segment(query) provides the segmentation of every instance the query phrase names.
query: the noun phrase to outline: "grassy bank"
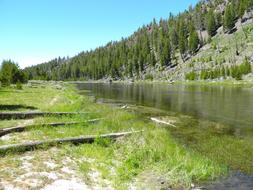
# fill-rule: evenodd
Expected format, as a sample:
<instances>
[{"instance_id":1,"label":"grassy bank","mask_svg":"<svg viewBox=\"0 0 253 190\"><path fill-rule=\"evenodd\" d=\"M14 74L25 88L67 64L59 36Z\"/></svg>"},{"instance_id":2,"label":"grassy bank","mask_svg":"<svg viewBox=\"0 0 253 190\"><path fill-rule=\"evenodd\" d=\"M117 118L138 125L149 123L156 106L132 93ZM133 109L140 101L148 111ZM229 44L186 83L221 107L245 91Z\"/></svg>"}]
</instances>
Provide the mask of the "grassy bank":
<instances>
[{"instance_id":1,"label":"grassy bank","mask_svg":"<svg viewBox=\"0 0 253 190\"><path fill-rule=\"evenodd\" d=\"M138 115L136 115L134 110L126 111L119 108L106 105L93 103L89 97L79 94L73 85L63 84L61 89L57 89L53 84L43 87L31 88L24 86L23 90L17 90L14 88L0 88L0 104L6 106L0 111L28 111L27 107L34 107L33 110L50 111L70 111L91 112L90 114L74 116L34 118L31 122L38 124L50 122L65 121L85 121L89 119L100 118L104 118L101 121L93 124L86 123L81 125L61 127L54 128L50 127L32 127L28 130L22 133L12 134L0 139L0 145L49 139L82 136L87 135L96 135L113 132L139 130L144 130L144 132L120 139L115 142L108 140L97 139L94 144L86 144L78 146L68 145L63 145L48 149L46 148L27 153L11 153L1 158L0 163L0 179L7 184L19 187L30 187L29 183L23 184L21 176L26 175L26 180L30 178L26 174L33 172L32 178L38 179L35 189L39 189L49 184L54 183L54 179L47 176L40 176L44 173L58 173L66 167L73 169L78 176L87 185L91 187L98 184L102 187L112 186L115 189L126 189L130 186L134 186L143 189L142 187L165 187L190 188L191 184L201 183L208 180L212 180L222 175L227 174L228 170L227 166L205 156L194 149L185 148L182 144L172 138L172 134L169 130L159 127L147 120L140 120ZM16 125L25 121L19 120L17 121L0 121L0 128L3 128ZM56 165L53 169L44 165L48 162L54 163ZM10 110L6 110L7 105L20 105ZM69 178L66 171L66 176L60 176L59 178L71 179ZM99 175L99 177L95 177L102 180L94 181L94 175Z\"/></svg>"}]
</instances>

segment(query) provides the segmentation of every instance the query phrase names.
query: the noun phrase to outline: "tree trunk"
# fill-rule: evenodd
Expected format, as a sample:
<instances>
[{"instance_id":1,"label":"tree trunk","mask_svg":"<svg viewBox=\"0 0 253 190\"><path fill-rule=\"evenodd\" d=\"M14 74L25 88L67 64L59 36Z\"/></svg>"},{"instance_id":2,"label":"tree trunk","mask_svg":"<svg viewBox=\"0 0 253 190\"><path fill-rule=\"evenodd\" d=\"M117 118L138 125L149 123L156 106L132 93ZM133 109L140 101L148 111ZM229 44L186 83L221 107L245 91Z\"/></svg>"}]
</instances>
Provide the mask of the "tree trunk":
<instances>
[{"instance_id":1,"label":"tree trunk","mask_svg":"<svg viewBox=\"0 0 253 190\"><path fill-rule=\"evenodd\" d=\"M176 126L175 125L170 123L171 122L165 122L167 121L160 120L156 118L151 118L152 121L156 123L170 126L176 128Z\"/></svg>"},{"instance_id":2,"label":"tree trunk","mask_svg":"<svg viewBox=\"0 0 253 190\"><path fill-rule=\"evenodd\" d=\"M0 112L0 120L4 120L19 119L27 119L42 116L40 117L49 116L55 116L72 115L85 114L89 114L89 112Z\"/></svg>"},{"instance_id":3,"label":"tree trunk","mask_svg":"<svg viewBox=\"0 0 253 190\"><path fill-rule=\"evenodd\" d=\"M34 150L34 149L39 148L54 146L65 143L72 143L76 145L81 144L87 143L90 144L94 142L96 140L94 139L100 138L104 139L108 138L114 140L115 140L118 138L142 132L143 131L134 131L130 132L125 132L106 134L97 136L93 135L94 136L78 137L68 138L40 141L31 142L18 144L6 145L0 146L0 155L4 155L9 152L22 152Z\"/></svg>"}]
</instances>

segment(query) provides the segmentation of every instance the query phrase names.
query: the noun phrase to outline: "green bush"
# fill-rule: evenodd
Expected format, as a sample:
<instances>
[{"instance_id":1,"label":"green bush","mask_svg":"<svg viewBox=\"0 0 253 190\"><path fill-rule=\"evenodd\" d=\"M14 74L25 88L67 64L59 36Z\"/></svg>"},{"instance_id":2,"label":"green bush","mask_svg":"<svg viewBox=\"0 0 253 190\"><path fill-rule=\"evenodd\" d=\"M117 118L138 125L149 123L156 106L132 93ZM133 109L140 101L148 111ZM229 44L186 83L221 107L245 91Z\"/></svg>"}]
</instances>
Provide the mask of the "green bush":
<instances>
[{"instance_id":1,"label":"green bush","mask_svg":"<svg viewBox=\"0 0 253 190\"><path fill-rule=\"evenodd\" d=\"M226 70L224 66L223 66L220 71L220 76L224 76L222 77L226 78Z\"/></svg>"},{"instance_id":2,"label":"green bush","mask_svg":"<svg viewBox=\"0 0 253 190\"><path fill-rule=\"evenodd\" d=\"M230 70L228 66L227 66L225 70L226 70L226 76L231 76Z\"/></svg>"},{"instance_id":3,"label":"green bush","mask_svg":"<svg viewBox=\"0 0 253 190\"><path fill-rule=\"evenodd\" d=\"M243 63L244 64L232 66L230 70L230 72L231 76L237 80L241 80L243 75L245 75L249 73L251 73L252 69L250 64L247 58L246 57Z\"/></svg>"},{"instance_id":4,"label":"green bush","mask_svg":"<svg viewBox=\"0 0 253 190\"><path fill-rule=\"evenodd\" d=\"M212 43L212 49L216 50L217 48L217 47L216 43Z\"/></svg>"},{"instance_id":5,"label":"green bush","mask_svg":"<svg viewBox=\"0 0 253 190\"><path fill-rule=\"evenodd\" d=\"M241 80L243 75L245 75L252 72L251 64L249 62L247 58L245 58L244 62L240 65L236 65L229 67L227 65L226 69L223 65L221 68L219 68L212 70L202 70L200 75L200 79L205 80L210 79L214 79L222 77L227 78L225 77L230 76L236 79L237 80ZM190 81L190 78L193 78L192 74L190 73L186 76Z\"/></svg>"},{"instance_id":6,"label":"green bush","mask_svg":"<svg viewBox=\"0 0 253 190\"><path fill-rule=\"evenodd\" d=\"M190 68L193 68L194 66L193 62L192 61L189 65Z\"/></svg>"},{"instance_id":7,"label":"green bush","mask_svg":"<svg viewBox=\"0 0 253 190\"><path fill-rule=\"evenodd\" d=\"M245 58L243 64L240 65L240 69L241 73L247 75L245 74L251 73L252 69L251 70L251 65L248 60L249 59Z\"/></svg>"},{"instance_id":8,"label":"green bush","mask_svg":"<svg viewBox=\"0 0 253 190\"><path fill-rule=\"evenodd\" d=\"M152 74L149 74L145 75L145 80L151 80L152 82L153 78L153 75Z\"/></svg>"},{"instance_id":9,"label":"green bush","mask_svg":"<svg viewBox=\"0 0 253 190\"><path fill-rule=\"evenodd\" d=\"M2 76L0 76L0 80L3 87L7 87L10 86L10 82L6 77Z\"/></svg>"},{"instance_id":10,"label":"green bush","mask_svg":"<svg viewBox=\"0 0 253 190\"><path fill-rule=\"evenodd\" d=\"M104 147L108 147L112 142L113 141L109 138L102 138L98 137L97 139L96 137L94 144Z\"/></svg>"},{"instance_id":11,"label":"green bush","mask_svg":"<svg viewBox=\"0 0 253 190\"><path fill-rule=\"evenodd\" d=\"M4 60L1 65L0 74L0 80L4 87L5 86L9 86L11 84L16 84L18 81L22 83L26 83L27 81L27 77L25 73L20 69L18 65L10 60L6 61L7 60Z\"/></svg>"},{"instance_id":12,"label":"green bush","mask_svg":"<svg viewBox=\"0 0 253 190\"><path fill-rule=\"evenodd\" d=\"M197 79L198 76L197 75L194 71L191 72L186 74L185 77L186 80L192 80L192 81Z\"/></svg>"},{"instance_id":13,"label":"green bush","mask_svg":"<svg viewBox=\"0 0 253 190\"><path fill-rule=\"evenodd\" d=\"M22 83L19 81L16 83L16 89L21 90L23 89Z\"/></svg>"},{"instance_id":14,"label":"green bush","mask_svg":"<svg viewBox=\"0 0 253 190\"><path fill-rule=\"evenodd\" d=\"M202 70L200 75L200 79L203 80L205 80L209 78L209 74L207 70Z\"/></svg>"}]
</instances>

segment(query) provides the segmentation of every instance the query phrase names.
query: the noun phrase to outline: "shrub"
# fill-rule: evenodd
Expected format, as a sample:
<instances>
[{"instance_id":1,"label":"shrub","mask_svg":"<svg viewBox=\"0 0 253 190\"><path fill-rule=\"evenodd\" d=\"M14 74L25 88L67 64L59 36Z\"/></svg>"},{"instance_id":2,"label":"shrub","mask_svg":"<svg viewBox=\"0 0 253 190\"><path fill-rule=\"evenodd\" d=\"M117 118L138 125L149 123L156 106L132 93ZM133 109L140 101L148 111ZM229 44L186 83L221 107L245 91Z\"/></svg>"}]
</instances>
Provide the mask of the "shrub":
<instances>
[{"instance_id":1,"label":"shrub","mask_svg":"<svg viewBox=\"0 0 253 190\"><path fill-rule=\"evenodd\" d=\"M216 50L217 48L217 47L216 43L213 43L212 45L212 49Z\"/></svg>"},{"instance_id":2,"label":"shrub","mask_svg":"<svg viewBox=\"0 0 253 190\"><path fill-rule=\"evenodd\" d=\"M197 79L197 74L193 71L191 72L186 74L185 77L186 80L192 80L192 81Z\"/></svg>"},{"instance_id":3,"label":"shrub","mask_svg":"<svg viewBox=\"0 0 253 190\"><path fill-rule=\"evenodd\" d=\"M8 80L5 76L1 75L3 76L0 76L0 80L3 87L11 86L10 85L10 80Z\"/></svg>"},{"instance_id":4,"label":"shrub","mask_svg":"<svg viewBox=\"0 0 253 190\"><path fill-rule=\"evenodd\" d=\"M224 66L223 66L220 71L220 76L223 76L225 79L226 75L226 71Z\"/></svg>"},{"instance_id":5,"label":"shrub","mask_svg":"<svg viewBox=\"0 0 253 190\"><path fill-rule=\"evenodd\" d=\"M153 75L152 74L149 74L145 75L145 80L151 80L152 82L153 78Z\"/></svg>"},{"instance_id":6,"label":"shrub","mask_svg":"<svg viewBox=\"0 0 253 190\"><path fill-rule=\"evenodd\" d=\"M252 71L251 66L247 58L245 58L244 62L240 65L232 66L230 70L230 75L237 80L241 80L243 75L245 75L251 72Z\"/></svg>"},{"instance_id":7,"label":"shrub","mask_svg":"<svg viewBox=\"0 0 253 190\"><path fill-rule=\"evenodd\" d=\"M231 76L230 70L228 66L226 68L226 76Z\"/></svg>"},{"instance_id":8,"label":"shrub","mask_svg":"<svg viewBox=\"0 0 253 190\"><path fill-rule=\"evenodd\" d=\"M245 74L251 73L252 69L251 70L251 65L246 57L245 58L243 64L240 65L240 69L241 73L247 75Z\"/></svg>"},{"instance_id":9,"label":"shrub","mask_svg":"<svg viewBox=\"0 0 253 190\"><path fill-rule=\"evenodd\" d=\"M193 68L194 66L193 62L192 62L189 64L189 68Z\"/></svg>"},{"instance_id":10,"label":"shrub","mask_svg":"<svg viewBox=\"0 0 253 190\"><path fill-rule=\"evenodd\" d=\"M0 76L0 80L4 86L9 86L11 84L16 84L19 80L19 82L23 83L27 82L27 77L25 73L21 70L20 70L19 66L15 63L9 60L7 61L3 61L1 65Z\"/></svg>"},{"instance_id":11,"label":"shrub","mask_svg":"<svg viewBox=\"0 0 253 190\"><path fill-rule=\"evenodd\" d=\"M209 74L207 70L202 70L200 76L201 79L204 80L208 79L209 78Z\"/></svg>"},{"instance_id":12,"label":"shrub","mask_svg":"<svg viewBox=\"0 0 253 190\"><path fill-rule=\"evenodd\" d=\"M102 138L98 137L97 139L96 137L94 144L104 147L107 147L111 144L112 140L108 138Z\"/></svg>"},{"instance_id":13,"label":"shrub","mask_svg":"<svg viewBox=\"0 0 253 190\"><path fill-rule=\"evenodd\" d=\"M230 72L231 76L237 80L241 80L242 79L242 75L240 71L240 67L238 66L233 66L230 68Z\"/></svg>"},{"instance_id":14,"label":"shrub","mask_svg":"<svg viewBox=\"0 0 253 190\"><path fill-rule=\"evenodd\" d=\"M22 83L19 81L16 83L16 89L21 90L23 89Z\"/></svg>"}]
</instances>

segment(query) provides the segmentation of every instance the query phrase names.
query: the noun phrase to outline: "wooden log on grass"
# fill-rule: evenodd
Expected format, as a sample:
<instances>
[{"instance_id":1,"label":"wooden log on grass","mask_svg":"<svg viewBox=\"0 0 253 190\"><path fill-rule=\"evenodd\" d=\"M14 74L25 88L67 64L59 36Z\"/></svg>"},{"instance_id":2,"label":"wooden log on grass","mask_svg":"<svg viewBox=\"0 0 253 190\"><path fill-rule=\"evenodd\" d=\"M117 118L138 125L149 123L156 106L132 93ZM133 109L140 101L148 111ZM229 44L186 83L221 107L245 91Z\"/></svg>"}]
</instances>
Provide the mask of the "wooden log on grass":
<instances>
[{"instance_id":1,"label":"wooden log on grass","mask_svg":"<svg viewBox=\"0 0 253 190\"><path fill-rule=\"evenodd\" d=\"M49 116L57 116L72 115L85 114L89 114L89 112L0 112L0 120L4 120L19 119L27 119L42 116L40 117Z\"/></svg>"},{"instance_id":2,"label":"wooden log on grass","mask_svg":"<svg viewBox=\"0 0 253 190\"><path fill-rule=\"evenodd\" d=\"M27 128L34 127L50 127L67 126L82 124L89 123L94 123L103 119L101 118L97 119L94 119L88 120L81 122L65 122L51 123L47 123L35 125L22 125L14 127L8 128L6 128L0 129L0 137L1 137L8 134L18 132L22 132L26 130Z\"/></svg>"},{"instance_id":3,"label":"wooden log on grass","mask_svg":"<svg viewBox=\"0 0 253 190\"><path fill-rule=\"evenodd\" d=\"M53 127L64 126L75 125L89 123L94 123L102 120L104 118L98 118L96 119L92 119L80 122L60 122L52 123L40 124L37 126L46 127L51 127L49 126Z\"/></svg>"},{"instance_id":4,"label":"wooden log on grass","mask_svg":"<svg viewBox=\"0 0 253 190\"><path fill-rule=\"evenodd\" d=\"M173 124L169 122L164 121L156 118L151 118L152 121L156 123L165 125L170 126L175 128L176 126Z\"/></svg>"},{"instance_id":5,"label":"wooden log on grass","mask_svg":"<svg viewBox=\"0 0 253 190\"><path fill-rule=\"evenodd\" d=\"M125 132L106 134L101 135L95 136L97 135L89 136L85 136L69 138L60 139L48 140L41 141L29 142L25 143L17 144L6 145L0 146L0 155L3 155L9 152L23 152L33 150L44 146L48 147L66 143L71 143L76 145L81 144L86 144L84 143L90 144L94 142L97 138L107 139L108 138L112 140L116 140L118 138L142 132L143 131L133 131L129 132Z\"/></svg>"}]
</instances>

